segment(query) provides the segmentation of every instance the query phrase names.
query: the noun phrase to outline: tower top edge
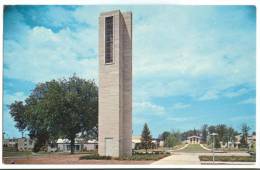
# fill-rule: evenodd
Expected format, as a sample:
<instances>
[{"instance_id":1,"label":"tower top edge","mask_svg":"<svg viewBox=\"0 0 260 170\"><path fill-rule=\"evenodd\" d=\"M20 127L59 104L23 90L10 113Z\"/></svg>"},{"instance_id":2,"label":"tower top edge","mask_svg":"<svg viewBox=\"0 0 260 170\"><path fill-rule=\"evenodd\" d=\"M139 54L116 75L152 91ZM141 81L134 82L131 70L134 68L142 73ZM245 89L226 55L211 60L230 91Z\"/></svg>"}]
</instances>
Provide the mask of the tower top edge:
<instances>
[{"instance_id":1,"label":"tower top edge","mask_svg":"<svg viewBox=\"0 0 260 170\"><path fill-rule=\"evenodd\" d=\"M116 13L121 14L131 14L132 16L132 12L130 11L122 12L119 10L113 10L111 11L102 12L101 11L100 16L105 16L107 15L118 14Z\"/></svg>"}]
</instances>

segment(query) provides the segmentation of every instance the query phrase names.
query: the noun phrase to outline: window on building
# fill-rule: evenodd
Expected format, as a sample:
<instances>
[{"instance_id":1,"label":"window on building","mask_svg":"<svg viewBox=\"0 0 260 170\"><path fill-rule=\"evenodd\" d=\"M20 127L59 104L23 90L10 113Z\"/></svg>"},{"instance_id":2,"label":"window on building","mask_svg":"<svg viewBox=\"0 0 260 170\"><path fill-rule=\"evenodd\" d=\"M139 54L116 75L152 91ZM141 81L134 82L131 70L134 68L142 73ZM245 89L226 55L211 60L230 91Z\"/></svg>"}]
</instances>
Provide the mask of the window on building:
<instances>
[{"instance_id":1,"label":"window on building","mask_svg":"<svg viewBox=\"0 0 260 170\"><path fill-rule=\"evenodd\" d=\"M112 63L113 61L113 16L109 17L106 17L105 20L105 61L106 65L108 63Z\"/></svg>"}]
</instances>

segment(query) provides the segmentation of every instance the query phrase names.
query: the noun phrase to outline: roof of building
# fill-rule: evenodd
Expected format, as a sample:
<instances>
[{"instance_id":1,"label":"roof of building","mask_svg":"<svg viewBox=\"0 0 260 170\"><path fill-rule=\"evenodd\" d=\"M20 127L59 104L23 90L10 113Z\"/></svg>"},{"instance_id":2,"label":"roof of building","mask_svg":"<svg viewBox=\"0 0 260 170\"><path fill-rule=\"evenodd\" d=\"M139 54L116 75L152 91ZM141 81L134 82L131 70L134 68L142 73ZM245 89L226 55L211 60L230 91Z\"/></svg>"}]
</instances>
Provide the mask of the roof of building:
<instances>
[{"instance_id":1,"label":"roof of building","mask_svg":"<svg viewBox=\"0 0 260 170\"><path fill-rule=\"evenodd\" d=\"M84 141L84 139L76 138L75 140L75 144L82 143L80 142L87 143L97 143L97 140L93 139L94 140L90 140ZM71 141L70 140L65 138L66 139L63 139L59 138L56 143L59 144L66 143L70 143Z\"/></svg>"},{"instance_id":2,"label":"roof of building","mask_svg":"<svg viewBox=\"0 0 260 170\"><path fill-rule=\"evenodd\" d=\"M202 138L199 136L194 135L192 136L187 137L188 139L193 138Z\"/></svg>"},{"instance_id":3,"label":"roof of building","mask_svg":"<svg viewBox=\"0 0 260 170\"><path fill-rule=\"evenodd\" d=\"M132 136L132 142L135 143L141 143L141 136Z\"/></svg>"}]
</instances>

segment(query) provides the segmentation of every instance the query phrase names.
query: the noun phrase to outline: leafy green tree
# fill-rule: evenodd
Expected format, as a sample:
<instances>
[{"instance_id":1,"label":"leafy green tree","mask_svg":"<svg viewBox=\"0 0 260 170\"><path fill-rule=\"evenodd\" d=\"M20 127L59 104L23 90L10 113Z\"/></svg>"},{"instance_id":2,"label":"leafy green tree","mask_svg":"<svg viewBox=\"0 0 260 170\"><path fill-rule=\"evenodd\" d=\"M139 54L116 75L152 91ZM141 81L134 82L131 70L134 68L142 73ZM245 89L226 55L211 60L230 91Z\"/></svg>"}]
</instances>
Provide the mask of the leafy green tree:
<instances>
[{"instance_id":1,"label":"leafy green tree","mask_svg":"<svg viewBox=\"0 0 260 170\"><path fill-rule=\"evenodd\" d=\"M147 150L152 147L152 134L151 136L150 131L148 127L147 123L145 123L144 126L141 137L141 141L142 149L143 147L146 151L147 154Z\"/></svg>"},{"instance_id":2,"label":"leafy green tree","mask_svg":"<svg viewBox=\"0 0 260 170\"><path fill-rule=\"evenodd\" d=\"M166 139L165 142L165 146L168 147L174 147L178 142L178 141L174 134L170 134Z\"/></svg>"},{"instance_id":3,"label":"leafy green tree","mask_svg":"<svg viewBox=\"0 0 260 170\"><path fill-rule=\"evenodd\" d=\"M179 144L180 142L178 138L173 134L171 134L166 138L165 145L167 147L173 147Z\"/></svg>"},{"instance_id":4,"label":"leafy green tree","mask_svg":"<svg viewBox=\"0 0 260 170\"><path fill-rule=\"evenodd\" d=\"M37 139L35 151L38 151L40 147L50 141L56 140L60 137L68 138L71 142L71 153L74 153L75 138L77 133L90 130L97 127L98 101L98 89L94 82L95 81L89 81L79 78L75 76L75 75L67 80L54 80L47 82L38 84L29 97L25 101L25 108L23 112L21 112L22 119L16 116L15 120L21 120L26 126L26 128L29 132L30 137ZM17 127L20 123L17 121Z\"/></svg>"},{"instance_id":5,"label":"leafy green tree","mask_svg":"<svg viewBox=\"0 0 260 170\"><path fill-rule=\"evenodd\" d=\"M168 147L173 147L181 143L181 133L178 131L172 131L172 133L166 138L165 142L165 146Z\"/></svg>"},{"instance_id":6,"label":"leafy green tree","mask_svg":"<svg viewBox=\"0 0 260 170\"><path fill-rule=\"evenodd\" d=\"M23 134L26 128L27 124L26 119L23 115L23 114L25 111L25 107L22 101L16 101L9 106L11 117L15 119L13 120L17 122L16 123L15 127L18 128L19 131Z\"/></svg>"}]
</instances>

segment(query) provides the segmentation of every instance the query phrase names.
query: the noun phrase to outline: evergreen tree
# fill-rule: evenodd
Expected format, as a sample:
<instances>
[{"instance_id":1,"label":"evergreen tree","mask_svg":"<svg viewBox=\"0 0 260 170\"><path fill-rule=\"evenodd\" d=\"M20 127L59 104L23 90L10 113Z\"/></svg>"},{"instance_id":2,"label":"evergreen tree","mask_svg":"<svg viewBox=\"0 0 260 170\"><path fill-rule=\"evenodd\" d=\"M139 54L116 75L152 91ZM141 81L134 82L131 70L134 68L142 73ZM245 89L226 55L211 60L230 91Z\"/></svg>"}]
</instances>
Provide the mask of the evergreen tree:
<instances>
[{"instance_id":1,"label":"evergreen tree","mask_svg":"<svg viewBox=\"0 0 260 170\"><path fill-rule=\"evenodd\" d=\"M147 149L151 148L152 144L152 137L150 133L150 131L148 127L147 123L145 123L144 126L142 133L141 140L142 149L143 147L146 151L147 154Z\"/></svg>"}]
</instances>

